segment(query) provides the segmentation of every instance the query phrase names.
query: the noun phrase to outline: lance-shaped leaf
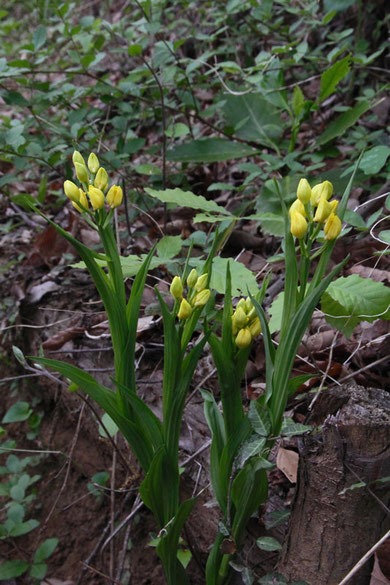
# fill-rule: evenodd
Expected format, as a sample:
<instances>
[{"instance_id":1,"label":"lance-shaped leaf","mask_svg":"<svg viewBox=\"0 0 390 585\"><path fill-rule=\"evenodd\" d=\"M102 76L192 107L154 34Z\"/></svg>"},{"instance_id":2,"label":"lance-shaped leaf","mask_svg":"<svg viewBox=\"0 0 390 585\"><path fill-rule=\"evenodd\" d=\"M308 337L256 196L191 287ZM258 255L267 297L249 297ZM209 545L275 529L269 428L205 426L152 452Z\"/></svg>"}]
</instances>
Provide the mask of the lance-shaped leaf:
<instances>
[{"instance_id":1,"label":"lance-shaped leaf","mask_svg":"<svg viewBox=\"0 0 390 585\"><path fill-rule=\"evenodd\" d=\"M162 561L166 573L167 581L170 585L190 585L184 567L177 558L177 552L180 535L184 524L192 509L195 502L195 499L188 499L181 504L174 517L170 521L161 537L157 547L157 552Z\"/></svg>"},{"instance_id":2,"label":"lance-shaped leaf","mask_svg":"<svg viewBox=\"0 0 390 585\"><path fill-rule=\"evenodd\" d=\"M72 381L94 400L113 420L129 443L144 471L147 471L152 460L153 456L152 446L145 436L142 430L133 422L125 418L119 408L116 397L116 393L112 391L96 381L93 377L79 368L63 362L46 358L29 356L29 358L40 364L54 369Z\"/></svg>"}]
</instances>

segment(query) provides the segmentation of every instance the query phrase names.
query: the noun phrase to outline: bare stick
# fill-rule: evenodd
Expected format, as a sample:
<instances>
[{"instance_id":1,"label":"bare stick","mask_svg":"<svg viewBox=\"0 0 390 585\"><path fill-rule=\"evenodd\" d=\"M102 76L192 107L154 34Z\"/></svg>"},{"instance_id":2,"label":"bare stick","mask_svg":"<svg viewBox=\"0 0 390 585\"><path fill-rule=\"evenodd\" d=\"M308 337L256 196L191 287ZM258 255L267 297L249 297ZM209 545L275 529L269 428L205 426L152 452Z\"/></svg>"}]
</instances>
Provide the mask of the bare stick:
<instances>
[{"instance_id":1,"label":"bare stick","mask_svg":"<svg viewBox=\"0 0 390 585\"><path fill-rule=\"evenodd\" d=\"M364 555L352 569L344 578L338 585L345 585L360 569L374 553L390 536L390 530Z\"/></svg>"}]
</instances>

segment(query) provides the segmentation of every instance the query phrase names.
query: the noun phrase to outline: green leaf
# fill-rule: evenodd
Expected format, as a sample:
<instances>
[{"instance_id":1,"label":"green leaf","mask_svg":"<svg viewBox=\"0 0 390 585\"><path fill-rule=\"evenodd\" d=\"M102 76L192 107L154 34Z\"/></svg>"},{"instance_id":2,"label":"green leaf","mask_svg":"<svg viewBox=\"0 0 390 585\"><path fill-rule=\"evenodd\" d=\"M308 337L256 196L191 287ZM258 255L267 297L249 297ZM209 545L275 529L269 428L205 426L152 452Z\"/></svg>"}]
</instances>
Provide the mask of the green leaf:
<instances>
[{"instance_id":1,"label":"green leaf","mask_svg":"<svg viewBox=\"0 0 390 585\"><path fill-rule=\"evenodd\" d=\"M52 555L54 551L58 544L59 540L58 538L48 538L39 546L34 555L34 563L40 563L44 561Z\"/></svg>"},{"instance_id":2,"label":"green leaf","mask_svg":"<svg viewBox=\"0 0 390 585\"><path fill-rule=\"evenodd\" d=\"M282 509L280 510L276 510L270 513L271 514L267 517L266 515L265 522L265 526L267 530L271 530L270 529L283 523L290 517L291 513L291 511L287 509Z\"/></svg>"},{"instance_id":3,"label":"green leaf","mask_svg":"<svg viewBox=\"0 0 390 585\"><path fill-rule=\"evenodd\" d=\"M346 76L350 69L351 56L347 54L347 56L333 64L332 66L321 75L321 82L320 89L319 102L323 101L333 93L336 87L341 80Z\"/></svg>"},{"instance_id":4,"label":"green leaf","mask_svg":"<svg viewBox=\"0 0 390 585\"><path fill-rule=\"evenodd\" d=\"M280 550L282 549L282 545L274 538L270 537L261 537L256 540L257 547L258 546L261 550L270 551L275 551Z\"/></svg>"},{"instance_id":5,"label":"green leaf","mask_svg":"<svg viewBox=\"0 0 390 585\"><path fill-rule=\"evenodd\" d=\"M141 55L143 50L142 45L138 44L133 44L129 46L128 47L128 55L132 57L136 57Z\"/></svg>"},{"instance_id":6,"label":"green leaf","mask_svg":"<svg viewBox=\"0 0 390 585\"><path fill-rule=\"evenodd\" d=\"M285 222L282 214L278 214L269 212L266 212L244 217L243 219L252 220L257 220L260 224L263 232L279 237L283 237L285 230Z\"/></svg>"},{"instance_id":7,"label":"green leaf","mask_svg":"<svg viewBox=\"0 0 390 585\"><path fill-rule=\"evenodd\" d=\"M107 437L106 430L112 438L113 437L114 437L118 430L118 426L116 424L112 419L106 412L102 417L102 423L104 424L104 428L103 426L99 424L99 435L102 437L106 438Z\"/></svg>"},{"instance_id":8,"label":"green leaf","mask_svg":"<svg viewBox=\"0 0 390 585\"><path fill-rule=\"evenodd\" d=\"M269 468L270 465L267 459L260 457L250 459L244 467L236 476L232 483L231 498L235 508L234 518L232 524L232 533L238 546L240 546L240 542L245 528L251 515L255 512L260 505L266 501L268 489L267 477L265 469Z\"/></svg>"},{"instance_id":9,"label":"green leaf","mask_svg":"<svg viewBox=\"0 0 390 585\"><path fill-rule=\"evenodd\" d=\"M371 108L371 104L367 101L362 101L342 114L335 120L331 122L324 132L318 137L317 142L318 145L323 145L341 135L350 127L355 124L362 115Z\"/></svg>"},{"instance_id":10,"label":"green leaf","mask_svg":"<svg viewBox=\"0 0 390 585\"><path fill-rule=\"evenodd\" d=\"M379 145L381 146L376 146L365 152L362 157L359 167L367 175L375 175L382 169L386 162L390 154L390 148L385 145Z\"/></svg>"},{"instance_id":11,"label":"green leaf","mask_svg":"<svg viewBox=\"0 0 390 585\"><path fill-rule=\"evenodd\" d=\"M371 322L379 318L386 319L390 319L390 289L383 284L368 278L363 278L356 274L346 277L342 277L331 283L321 299L321 306L322 310L325 314L327 322L349 337L356 326L361 321L367 321Z\"/></svg>"},{"instance_id":12,"label":"green leaf","mask_svg":"<svg viewBox=\"0 0 390 585\"><path fill-rule=\"evenodd\" d=\"M256 455L260 455L266 445L266 441L265 437L259 437L258 435L254 435L242 444L237 460L237 464L239 468L243 467L247 460Z\"/></svg>"},{"instance_id":13,"label":"green leaf","mask_svg":"<svg viewBox=\"0 0 390 585\"><path fill-rule=\"evenodd\" d=\"M42 25L38 27L35 31L33 36L33 40L34 50L36 51L38 50L45 44L47 36L47 31L46 27Z\"/></svg>"},{"instance_id":14,"label":"green leaf","mask_svg":"<svg viewBox=\"0 0 390 585\"><path fill-rule=\"evenodd\" d=\"M156 249L158 256L165 259L169 259L173 258L179 254L181 250L183 245L183 241L181 236L164 236L158 243Z\"/></svg>"},{"instance_id":15,"label":"green leaf","mask_svg":"<svg viewBox=\"0 0 390 585\"><path fill-rule=\"evenodd\" d=\"M382 230L378 235L379 239L381 239L384 243L389 244L390 244L390 230Z\"/></svg>"},{"instance_id":16,"label":"green leaf","mask_svg":"<svg viewBox=\"0 0 390 585\"><path fill-rule=\"evenodd\" d=\"M280 119L280 113L278 109L263 98L260 93L255 93L239 96L227 95L223 109L226 121L234 128L236 135L240 138L247 140L254 140L260 143L273 147L273 139L279 139L283 133L283 126Z\"/></svg>"},{"instance_id":17,"label":"green leaf","mask_svg":"<svg viewBox=\"0 0 390 585\"><path fill-rule=\"evenodd\" d=\"M304 424L297 423L292 419L286 416L283 420L281 431L280 435L290 437L302 434L312 430L312 427Z\"/></svg>"},{"instance_id":18,"label":"green leaf","mask_svg":"<svg viewBox=\"0 0 390 585\"><path fill-rule=\"evenodd\" d=\"M187 135L190 131L187 125L186 125L182 123L175 123L177 124L170 125L167 129L165 133L168 137L174 138L178 138Z\"/></svg>"},{"instance_id":19,"label":"green leaf","mask_svg":"<svg viewBox=\"0 0 390 585\"><path fill-rule=\"evenodd\" d=\"M157 166L153 164L149 163L146 163L135 166L134 169L137 173L144 175L152 176L157 175L161 175L162 173L161 169Z\"/></svg>"},{"instance_id":20,"label":"green leaf","mask_svg":"<svg viewBox=\"0 0 390 585\"><path fill-rule=\"evenodd\" d=\"M255 276L244 264L238 261L234 263L230 261L232 296L245 296L248 294L248 290L254 295L258 293L259 289ZM212 272L209 287L221 294L225 294L226 290L226 270L230 259L218 256L214 258ZM203 264L201 260L195 262L195 259L190 259L190 265L199 269Z\"/></svg>"},{"instance_id":21,"label":"green leaf","mask_svg":"<svg viewBox=\"0 0 390 585\"><path fill-rule=\"evenodd\" d=\"M270 417L269 410L258 401L251 401L248 414L248 418L254 431L259 435L263 437L268 437L271 431L271 421Z\"/></svg>"},{"instance_id":22,"label":"green leaf","mask_svg":"<svg viewBox=\"0 0 390 585\"><path fill-rule=\"evenodd\" d=\"M25 522L18 524L11 529L9 533L10 536L15 537L21 536L26 534L30 532L39 526L39 522L38 521L34 519L30 519Z\"/></svg>"},{"instance_id":23,"label":"green leaf","mask_svg":"<svg viewBox=\"0 0 390 585\"><path fill-rule=\"evenodd\" d=\"M298 85L297 84L294 88L293 92L292 101L292 109L294 114L296 118L298 118L302 111L304 106L305 99L302 91Z\"/></svg>"},{"instance_id":24,"label":"green leaf","mask_svg":"<svg viewBox=\"0 0 390 585\"><path fill-rule=\"evenodd\" d=\"M269 307L268 311L271 316L268 323L269 329L271 334L275 333L276 331L280 331L281 327L283 310L284 302L284 292L280 292L277 296L272 302L271 306Z\"/></svg>"},{"instance_id":25,"label":"green leaf","mask_svg":"<svg viewBox=\"0 0 390 585\"><path fill-rule=\"evenodd\" d=\"M29 403L23 401L19 401L10 407L10 408L4 416L1 422L5 424L8 423L19 422L27 420L29 418L33 411L30 407Z\"/></svg>"},{"instance_id":26,"label":"green leaf","mask_svg":"<svg viewBox=\"0 0 390 585\"><path fill-rule=\"evenodd\" d=\"M358 228L365 229L366 225L362 217L358 213L353 211L354 210L346 209L344 215L344 221L350 225L351 225Z\"/></svg>"},{"instance_id":27,"label":"green leaf","mask_svg":"<svg viewBox=\"0 0 390 585\"><path fill-rule=\"evenodd\" d=\"M35 563L31 568L29 572L30 576L36 579L43 579L45 576L48 568L46 563Z\"/></svg>"},{"instance_id":28,"label":"green leaf","mask_svg":"<svg viewBox=\"0 0 390 585\"><path fill-rule=\"evenodd\" d=\"M196 195L189 191L184 191L178 188L172 189L168 189L161 191L155 190L150 188L146 188L145 191L151 196L165 203L173 203L180 207L189 207L193 209L200 209L205 211L221 213L229 216L230 215L225 209L214 202L206 200L203 196Z\"/></svg>"},{"instance_id":29,"label":"green leaf","mask_svg":"<svg viewBox=\"0 0 390 585\"><path fill-rule=\"evenodd\" d=\"M116 393L96 382L94 378L79 368L63 362L46 358L36 357L30 357L39 363L54 369L68 378L76 384L94 400L98 403L103 410L109 414L129 443L132 449L136 455L144 471L148 470L152 457L152 445L147 440L139 426L123 416L122 412L119 410Z\"/></svg>"},{"instance_id":30,"label":"green leaf","mask_svg":"<svg viewBox=\"0 0 390 585\"><path fill-rule=\"evenodd\" d=\"M12 560L3 562L0 566L0 580L11 579L20 576L27 571L29 567L29 563L25 561L21 560Z\"/></svg>"},{"instance_id":31,"label":"green leaf","mask_svg":"<svg viewBox=\"0 0 390 585\"><path fill-rule=\"evenodd\" d=\"M5 142L16 150L17 149L26 142L26 138L23 135L24 130L24 126L19 123L11 128L5 132Z\"/></svg>"},{"instance_id":32,"label":"green leaf","mask_svg":"<svg viewBox=\"0 0 390 585\"><path fill-rule=\"evenodd\" d=\"M246 157L255 155L258 151L244 144L218 138L207 138L192 141L184 144L179 145L167 151L167 160L174 162L199 163L208 163L228 160Z\"/></svg>"},{"instance_id":33,"label":"green leaf","mask_svg":"<svg viewBox=\"0 0 390 585\"><path fill-rule=\"evenodd\" d=\"M25 367L27 364L25 357L21 349L16 346L12 346L12 349L15 357L22 366Z\"/></svg>"}]
</instances>

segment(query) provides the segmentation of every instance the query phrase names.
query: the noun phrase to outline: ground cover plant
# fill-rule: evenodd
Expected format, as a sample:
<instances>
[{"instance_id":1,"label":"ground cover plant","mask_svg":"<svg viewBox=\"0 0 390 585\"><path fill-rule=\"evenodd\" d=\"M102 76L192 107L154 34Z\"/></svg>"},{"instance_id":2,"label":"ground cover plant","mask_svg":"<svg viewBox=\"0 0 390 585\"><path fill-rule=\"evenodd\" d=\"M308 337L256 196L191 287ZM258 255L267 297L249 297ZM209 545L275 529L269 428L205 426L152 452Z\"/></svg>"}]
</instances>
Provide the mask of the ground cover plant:
<instances>
[{"instance_id":1,"label":"ground cover plant","mask_svg":"<svg viewBox=\"0 0 390 585\"><path fill-rule=\"evenodd\" d=\"M30 392L37 375L51 376L50 385L62 383L46 369L49 364L68 379L64 387L86 392L107 412L93 411L101 433L130 484L157 519L141 549L152 541L164 566L167 583L227 583L232 576L250 584L274 569L279 543L263 533L257 545L271 557L263 567L248 559L248 524L276 487L273 446L311 429L305 423L304 410L328 383L352 377L386 387L386 351L389 298L387 263L388 159L385 22L379 4L264 2L192 3L144 2L93 7L45 2L29 16L23 3L9 2L1 12L0 28L5 50L0 62L2 112L0 137L3 247L9 249L2 271L2 313L5 380L21 365L30 368ZM200 552L190 532L199 501L212 498L206 470L201 483L183 465L184 429L190 429L193 457L198 429L193 430L188 410L195 399L203 410L213 438L201 441L202 469L206 469L210 445L210 473L217 520ZM85 266L90 271L99 295L85 282L77 309L88 316L30 340L11 327L35 323L34 306L46 295L77 295ZM111 335L114 370L88 373L95 365L50 355L54 351L83 351L83 335L93 344L99 312L89 311L91 299L106 311L109 328L102 328L100 340ZM81 578L125 581L126 531L118 531L124 545L117 563L112 539L109 544L110 560L102 559L96 574L88 559ZM114 519L123 520L115 503L118 482L112 465L101 486L96 478L85 491L103 496L96 504L110 509L109 532L117 534ZM7 554L24 569L24 580L35 561L30 539L21 555L7 533ZM214 383L194 383L205 359L215 364ZM45 535L54 544L47 564L63 567L55 530ZM142 386L153 370L162 376L148 397ZM38 356L41 342L46 355L27 363L22 354ZM134 451L141 468L132 460L118 429ZM13 363L11 345L23 348L18 361ZM9 289L9 281L19 282L22 277L29 284ZM301 368L295 356L304 354L307 363ZM88 485L102 468L96 468L87 478ZM283 582L282 577L268 576L269 582ZM67 302L60 311L73 310Z\"/></svg>"}]
</instances>

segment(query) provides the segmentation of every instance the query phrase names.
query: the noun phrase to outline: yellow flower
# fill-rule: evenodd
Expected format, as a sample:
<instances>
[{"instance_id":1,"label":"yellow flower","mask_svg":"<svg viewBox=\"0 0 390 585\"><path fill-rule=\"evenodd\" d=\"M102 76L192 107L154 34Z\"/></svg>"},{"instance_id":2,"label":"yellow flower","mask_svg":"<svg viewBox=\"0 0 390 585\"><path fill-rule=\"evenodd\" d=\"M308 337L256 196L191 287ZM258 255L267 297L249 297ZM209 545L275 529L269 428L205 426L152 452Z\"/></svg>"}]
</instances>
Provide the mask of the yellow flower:
<instances>
[{"instance_id":1,"label":"yellow flower","mask_svg":"<svg viewBox=\"0 0 390 585\"><path fill-rule=\"evenodd\" d=\"M236 330L239 329L243 328L246 324L248 319L246 314L242 307L238 307L232 317L232 322L233 326Z\"/></svg>"},{"instance_id":2,"label":"yellow flower","mask_svg":"<svg viewBox=\"0 0 390 585\"><path fill-rule=\"evenodd\" d=\"M308 226L306 219L301 214L297 212L293 212L291 215L291 226L290 230L293 236L299 239L303 238L306 234Z\"/></svg>"},{"instance_id":3,"label":"yellow flower","mask_svg":"<svg viewBox=\"0 0 390 585\"><path fill-rule=\"evenodd\" d=\"M85 162L83 157L80 153L80 152L75 150L73 153L72 158L73 164L77 163L76 162L85 166Z\"/></svg>"},{"instance_id":4,"label":"yellow flower","mask_svg":"<svg viewBox=\"0 0 390 585\"><path fill-rule=\"evenodd\" d=\"M208 273L204 273L206 274L201 275L197 280L194 287L197 292L201 292L202 291L206 288L208 279Z\"/></svg>"},{"instance_id":5,"label":"yellow flower","mask_svg":"<svg viewBox=\"0 0 390 585\"><path fill-rule=\"evenodd\" d=\"M196 294L192 302L193 307L201 307L207 304L208 301L210 297L211 291L208 289L204 289Z\"/></svg>"},{"instance_id":6,"label":"yellow flower","mask_svg":"<svg viewBox=\"0 0 390 585\"><path fill-rule=\"evenodd\" d=\"M170 287L170 293L174 299L178 300L182 300L183 290L183 285L180 277L179 276L175 276L172 281Z\"/></svg>"},{"instance_id":7,"label":"yellow flower","mask_svg":"<svg viewBox=\"0 0 390 585\"><path fill-rule=\"evenodd\" d=\"M332 195L333 191L333 185L329 181L325 181L316 185L312 188L311 201L311 205L315 207L319 204L321 198L325 198L328 201Z\"/></svg>"},{"instance_id":8,"label":"yellow flower","mask_svg":"<svg viewBox=\"0 0 390 585\"><path fill-rule=\"evenodd\" d=\"M99 161L97 156L93 153L92 152L89 156L88 161L88 167L91 173L95 174L98 171L99 167Z\"/></svg>"},{"instance_id":9,"label":"yellow flower","mask_svg":"<svg viewBox=\"0 0 390 585\"><path fill-rule=\"evenodd\" d=\"M123 196L123 192L121 187L119 186L113 185L109 190L106 197L107 202L111 208L115 208L119 206L122 202Z\"/></svg>"},{"instance_id":10,"label":"yellow flower","mask_svg":"<svg viewBox=\"0 0 390 585\"><path fill-rule=\"evenodd\" d=\"M187 284L188 288L193 289L198 279L198 274L196 270L197 269L192 269L188 276L187 280Z\"/></svg>"},{"instance_id":11,"label":"yellow flower","mask_svg":"<svg viewBox=\"0 0 390 585\"><path fill-rule=\"evenodd\" d=\"M332 207L330 203L324 198L321 198L318 205L314 218L314 222L324 223L332 212Z\"/></svg>"},{"instance_id":12,"label":"yellow flower","mask_svg":"<svg viewBox=\"0 0 390 585\"><path fill-rule=\"evenodd\" d=\"M88 184L89 178L88 172L86 167L85 164L80 164L82 163L75 162L74 165L76 171L76 175L79 181L82 183Z\"/></svg>"},{"instance_id":13,"label":"yellow flower","mask_svg":"<svg viewBox=\"0 0 390 585\"><path fill-rule=\"evenodd\" d=\"M305 204L309 202L311 198L311 190L310 186L308 182L305 178L302 178L299 183L298 185L297 192L297 199L301 201L302 204Z\"/></svg>"},{"instance_id":14,"label":"yellow flower","mask_svg":"<svg viewBox=\"0 0 390 585\"><path fill-rule=\"evenodd\" d=\"M290 207L289 211L290 217L292 213L296 212L300 213L304 218L306 215L305 209L303 203L298 199L296 199Z\"/></svg>"},{"instance_id":15,"label":"yellow flower","mask_svg":"<svg viewBox=\"0 0 390 585\"><path fill-rule=\"evenodd\" d=\"M331 206L331 212L335 213L336 214L339 202L339 201L335 199L335 200L330 201L329 203Z\"/></svg>"},{"instance_id":16,"label":"yellow flower","mask_svg":"<svg viewBox=\"0 0 390 585\"><path fill-rule=\"evenodd\" d=\"M89 207L87 197L85 192L81 189L79 189L79 199L77 203L73 201L74 202L72 202L74 206L80 213L84 213L85 211ZM80 204L86 209L83 209L79 204Z\"/></svg>"},{"instance_id":17,"label":"yellow flower","mask_svg":"<svg viewBox=\"0 0 390 585\"><path fill-rule=\"evenodd\" d=\"M242 328L238 333L235 340L236 345L241 349L247 348L250 344L252 340L252 336L250 331L249 328Z\"/></svg>"},{"instance_id":18,"label":"yellow flower","mask_svg":"<svg viewBox=\"0 0 390 585\"><path fill-rule=\"evenodd\" d=\"M186 299L183 298L181 302L180 307L178 313L178 318L184 320L190 317L192 313L192 308L191 306Z\"/></svg>"},{"instance_id":19,"label":"yellow flower","mask_svg":"<svg viewBox=\"0 0 390 585\"><path fill-rule=\"evenodd\" d=\"M80 197L79 188L76 184L69 180L64 181L64 191L67 197L73 202L78 202Z\"/></svg>"},{"instance_id":20,"label":"yellow flower","mask_svg":"<svg viewBox=\"0 0 390 585\"><path fill-rule=\"evenodd\" d=\"M105 191L108 185L108 175L106 171L102 166L98 171L95 177L94 182L94 186L102 191Z\"/></svg>"},{"instance_id":21,"label":"yellow flower","mask_svg":"<svg viewBox=\"0 0 390 585\"><path fill-rule=\"evenodd\" d=\"M250 324L249 329L252 336L252 338L254 338L258 336L261 332L261 326L260 321L258 317L256 317L254 321Z\"/></svg>"},{"instance_id":22,"label":"yellow flower","mask_svg":"<svg viewBox=\"0 0 390 585\"><path fill-rule=\"evenodd\" d=\"M342 223L339 217L333 213L331 213L326 222L324 227L325 237L326 240L333 240L337 238L341 231L342 227Z\"/></svg>"},{"instance_id":23,"label":"yellow flower","mask_svg":"<svg viewBox=\"0 0 390 585\"><path fill-rule=\"evenodd\" d=\"M88 193L89 198L91 202L91 204L94 210L102 209L104 205L104 193L99 189L95 187L91 186L89 186Z\"/></svg>"}]
</instances>

